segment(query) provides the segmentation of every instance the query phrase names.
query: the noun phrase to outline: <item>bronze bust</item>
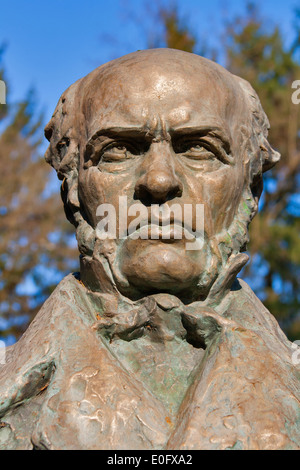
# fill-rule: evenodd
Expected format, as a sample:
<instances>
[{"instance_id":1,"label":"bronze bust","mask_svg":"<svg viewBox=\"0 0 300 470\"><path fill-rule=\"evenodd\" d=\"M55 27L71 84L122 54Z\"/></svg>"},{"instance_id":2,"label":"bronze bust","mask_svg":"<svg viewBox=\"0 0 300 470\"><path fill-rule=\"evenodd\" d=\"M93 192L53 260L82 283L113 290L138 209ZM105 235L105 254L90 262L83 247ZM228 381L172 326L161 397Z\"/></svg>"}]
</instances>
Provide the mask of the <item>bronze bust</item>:
<instances>
[{"instance_id":1,"label":"bronze bust","mask_svg":"<svg viewBox=\"0 0 300 470\"><path fill-rule=\"evenodd\" d=\"M7 351L7 362L0 370L0 448L10 449L298 449L300 441L299 410L299 370L292 362L291 345L273 317L260 302L246 283L235 277L247 261L248 225L256 213L262 188L262 174L279 160L279 154L271 148L267 138L269 122L251 85L213 62L193 54L171 49L155 49L136 52L103 65L75 83L62 96L44 134L51 143L45 158L56 170L62 182L61 192L66 215L75 228L80 254L80 273L71 274L62 281L44 305L21 339ZM198 235L196 214L191 214L188 231L178 215L198 204L204 208L203 229ZM114 236L103 236L99 224L110 206L115 209ZM165 223L163 210L174 205L179 212ZM198 249L186 249L193 238L201 243ZM125 200L126 213L119 210Z\"/></svg>"}]
</instances>

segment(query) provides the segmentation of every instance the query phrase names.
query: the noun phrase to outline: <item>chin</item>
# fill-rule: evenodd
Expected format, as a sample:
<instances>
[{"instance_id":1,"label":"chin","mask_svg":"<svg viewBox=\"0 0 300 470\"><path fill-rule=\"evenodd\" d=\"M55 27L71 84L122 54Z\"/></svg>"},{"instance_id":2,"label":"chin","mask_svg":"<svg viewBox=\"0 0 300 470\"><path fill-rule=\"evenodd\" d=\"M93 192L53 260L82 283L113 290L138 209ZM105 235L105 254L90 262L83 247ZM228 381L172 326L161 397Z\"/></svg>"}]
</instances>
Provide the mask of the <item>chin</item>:
<instances>
[{"instance_id":1,"label":"chin","mask_svg":"<svg viewBox=\"0 0 300 470\"><path fill-rule=\"evenodd\" d=\"M179 243L168 244L158 241L148 241L137 244L130 242L123 247L122 260L119 266L123 278L127 278L126 279L131 291L135 291L138 296L148 295L159 292L165 292L182 297L195 297L198 290L197 286L205 269L205 261L203 258L204 253L188 251L186 251L183 245Z\"/></svg>"}]
</instances>

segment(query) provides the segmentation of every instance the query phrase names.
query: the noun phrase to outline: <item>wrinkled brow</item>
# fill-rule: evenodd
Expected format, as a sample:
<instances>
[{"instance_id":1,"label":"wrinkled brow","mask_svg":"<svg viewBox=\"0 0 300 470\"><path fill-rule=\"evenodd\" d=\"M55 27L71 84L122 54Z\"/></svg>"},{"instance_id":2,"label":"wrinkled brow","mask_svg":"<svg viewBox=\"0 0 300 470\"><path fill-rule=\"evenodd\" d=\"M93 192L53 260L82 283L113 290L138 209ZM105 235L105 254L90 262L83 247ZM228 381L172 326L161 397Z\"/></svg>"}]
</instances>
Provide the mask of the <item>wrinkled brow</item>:
<instances>
[{"instance_id":1,"label":"wrinkled brow","mask_svg":"<svg viewBox=\"0 0 300 470\"><path fill-rule=\"evenodd\" d=\"M230 151L231 140L223 129L219 127L209 126L197 126L193 127L187 127L172 129L168 131L166 136L167 140L179 137L188 136L207 136L221 140L226 150ZM89 140L87 144L92 144L101 136L124 138L129 137L143 139L150 141L156 136L156 133L143 127L111 127L106 129L102 129L96 132Z\"/></svg>"}]
</instances>

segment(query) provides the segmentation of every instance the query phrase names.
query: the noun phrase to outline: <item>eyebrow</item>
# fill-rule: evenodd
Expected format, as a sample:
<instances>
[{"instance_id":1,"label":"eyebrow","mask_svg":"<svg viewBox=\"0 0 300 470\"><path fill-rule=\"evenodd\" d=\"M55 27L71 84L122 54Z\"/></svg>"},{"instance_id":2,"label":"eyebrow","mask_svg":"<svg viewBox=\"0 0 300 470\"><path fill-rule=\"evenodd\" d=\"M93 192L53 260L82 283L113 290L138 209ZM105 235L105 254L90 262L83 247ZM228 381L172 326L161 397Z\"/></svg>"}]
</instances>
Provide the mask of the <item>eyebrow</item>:
<instances>
[{"instance_id":1,"label":"eyebrow","mask_svg":"<svg viewBox=\"0 0 300 470\"><path fill-rule=\"evenodd\" d=\"M214 138L215 137L222 141L229 152L231 145L231 141L229 137L225 131L221 128L217 126L212 126L206 125L208 126L199 126L187 127L171 129L169 132L172 137L187 135L196 136L194 135L207 136Z\"/></svg>"},{"instance_id":2,"label":"eyebrow","mask_svg":"<svg viewBox=\"0 0 300 470\"><path fill-rule=\"evenodd\" d=\"M139 127L110 127L105 129L105 128L98 131L89 139L88 143L91 143L99 137L104 136L112 137L116 135L116 134L124 137L129 136L133 134L138 135L142 137L146 137L147 135L152 137L154 135L149 130Z\"/></svg>"},{"instance_id":3,"label":"eyebrow","mask_svg":"<svg viewBox=\"0 0 300 470\"><path fill-rule=\"evenodd\" d=\"M197 135L202 136L206 136L214 138L221 140L225 147L226 151L230 152L231 142L226 132L221 128L217 126L205 125L207 126L194 126L190 127L188 126L180 128L172 128L167 131L167 133L172 139L186 135L195 136ZM133 135L136 137L145 138L148 140L151 140L151 138L155 137L155 133L148 129L143 127L137 127L134 126L130 127L111 127L97 131L89 140L88 143L89 144L96 140L98 137L105 136L112 137L116 135L124 137L129 137Z\"/></svg>"}]
</instances>

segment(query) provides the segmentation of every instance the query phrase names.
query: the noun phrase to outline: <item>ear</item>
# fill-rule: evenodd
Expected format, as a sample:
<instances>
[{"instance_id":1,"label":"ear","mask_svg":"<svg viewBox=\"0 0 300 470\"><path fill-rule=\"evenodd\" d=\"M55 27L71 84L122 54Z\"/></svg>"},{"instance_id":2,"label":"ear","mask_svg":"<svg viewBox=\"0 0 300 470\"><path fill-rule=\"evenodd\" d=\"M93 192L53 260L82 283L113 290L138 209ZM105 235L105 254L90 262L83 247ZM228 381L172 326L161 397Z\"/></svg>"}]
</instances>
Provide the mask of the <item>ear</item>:
<instances>
[{"instance_id":1,"label":"ear","mask_svg":"<svg viewBox=\"0 0 300 470\"><path fill-rule=\"evenodd\" d=\"M68 219L73 225L77 226L76 214L80 209L80 205L78 197L78 180L79 148L78 139L79 133L77 127L79 121L78 114L78 110L80 109L79 80L65 91L59 100L54 113L50 121L45 128L45 137L49 140L50 144L46 152L45 157L46 161L57 171L58 178L62 180L61 191L61 195L64 205L65 213Z\"/></svg>"},{"instance_id":2,"label":"ear","mask_svg":"<svg viewBox=\"0 0 300 470\"><path fill-rule=\"evenodd\" d=\"M281 156L279 152L275 151L271 146L268 141L266 137L263 142L260 146L260 147L262 154L262 166L263 172L264 172L270 169L279 161Z\"/></svg>"},{"instance_id":3,"label":"ear","mask_svg":"<svg viewBox=\"0 0 300 470\"><path fill-rule=\"evenodd\" d=\"M71 170L77 168L79 158L78 141L78 134L76 130L77 119L76 118L79 105L79 95L78 91L80 80L66 90L60 98L53 115L51 119L45 128L45 136L50 143L45 155L46 160L57 172L59 179L63 180Z\"/></svg>"},{"instance_id":4,"label":"ear","mask_svg":"<svg viewBox=\"0 0 300 470\"><path fill-rule=\"evenodd\" d=\"M240 86L244 92L245 98L248 104L249 110L251 114L252 128L252 133L255 134L258 145L258 152L255 152L260 161L261 171L264 172L272 168L280 159L280 153L272 148L268 140L268 134L270 127L269 121L261 105L259 98L257 94L249 82L239 77L235 76Z\"/></svg>"}]
</instances>

